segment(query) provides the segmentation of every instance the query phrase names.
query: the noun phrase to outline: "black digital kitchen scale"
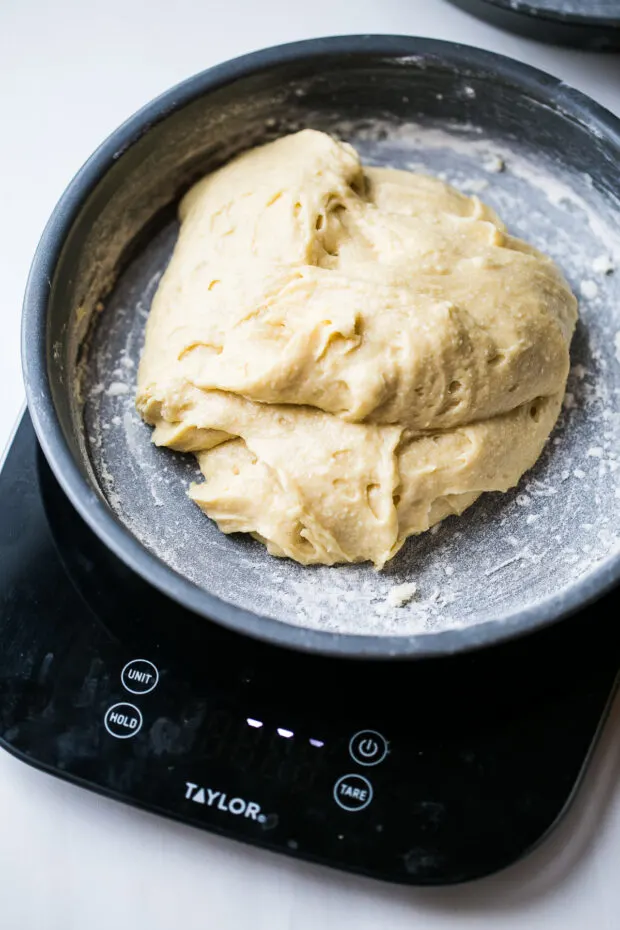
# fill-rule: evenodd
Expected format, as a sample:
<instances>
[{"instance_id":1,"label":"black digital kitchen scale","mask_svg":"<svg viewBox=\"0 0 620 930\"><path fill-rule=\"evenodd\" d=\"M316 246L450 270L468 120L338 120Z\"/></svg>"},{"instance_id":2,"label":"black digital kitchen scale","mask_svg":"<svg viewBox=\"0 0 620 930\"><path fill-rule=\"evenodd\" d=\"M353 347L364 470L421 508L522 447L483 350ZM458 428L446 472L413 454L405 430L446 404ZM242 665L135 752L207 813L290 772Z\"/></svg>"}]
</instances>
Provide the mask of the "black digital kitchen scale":
<instances>
[{"instance_id":1,"label":"black digital kitchen scale","mask_svg":"<svg viewBox=\"0 0 620 930\"><path fill-rule=\"evenodd\" d=\"M620 49L620 0L450 0L453 4L498 27L542 42L567 45L595 50Z\"/></svg>"},{"instance_id":2,"label":"black digital kitchen scale","mask_svg":"<svg viewBox=\"0 0 620 930\"><path fill-rule=\"evenodd\" d=\"M0 473L0 734L3 747L29 764L109 797L268 849L385 880L413 884L445 884L466 881L501 869L530 851L558 821L576 791L615 690L620 653L615 595L552 629L504 646L454 658L412 662L347 661L292 653L233 634L188 613L151 588L120 563L86 527L61 492L39 450L28 414L24 414Z\"/></svg>"}]
</instances>

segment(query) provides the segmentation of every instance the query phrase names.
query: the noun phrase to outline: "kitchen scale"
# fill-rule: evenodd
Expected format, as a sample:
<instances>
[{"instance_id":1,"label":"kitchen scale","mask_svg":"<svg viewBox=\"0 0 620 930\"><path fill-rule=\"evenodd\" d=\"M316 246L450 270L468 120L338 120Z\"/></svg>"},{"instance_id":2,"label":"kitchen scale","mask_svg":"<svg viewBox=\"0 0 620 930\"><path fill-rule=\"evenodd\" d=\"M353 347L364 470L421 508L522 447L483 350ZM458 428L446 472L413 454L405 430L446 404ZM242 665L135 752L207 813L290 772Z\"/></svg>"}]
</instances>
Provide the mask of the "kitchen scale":
<instances>
[{"instance_id":1,"label":"kitchen scale","mask_svg":"<svg viewBox=\"0 0 620 930\"><path fill-rule=\"evenodd\" d=\"M620 641L614 595L549 630L502 646L453 658L412 662L349 661L292 653L239 636L186 612L129 571L88 529L59 488L38 447L29 416L25 413L9 448L0 477L0 743L21 760L85 788L184 823L272 850L380 879L417 885L463 882L495 872L525 855L551 830L573 798L611 703L620 664Z\"/></svg>"},{"instance_id":2,"label":"kitchen scale","mask_svg":"<svg viewBox=\"0 0 620 930\"><path fill-rule=\"evenodd\" d=\"M566 45L600 51L620 48L620 0L450 0L453 4L498 27L543 42Z\"/></svg>"}]
</instances>

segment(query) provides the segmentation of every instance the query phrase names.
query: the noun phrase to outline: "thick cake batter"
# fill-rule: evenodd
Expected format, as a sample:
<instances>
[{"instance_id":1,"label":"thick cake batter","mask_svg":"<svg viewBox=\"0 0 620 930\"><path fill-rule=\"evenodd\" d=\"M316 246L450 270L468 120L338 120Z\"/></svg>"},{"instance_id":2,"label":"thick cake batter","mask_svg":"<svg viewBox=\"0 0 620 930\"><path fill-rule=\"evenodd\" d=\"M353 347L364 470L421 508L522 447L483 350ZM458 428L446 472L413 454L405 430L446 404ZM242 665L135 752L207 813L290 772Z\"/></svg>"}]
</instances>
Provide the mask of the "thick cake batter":
<instances>
[{"instance_id":1,"label":"thick cake batter","mask_svg":"<svg viewBox=\"0 0 620 930\"><path fill-rule=\"evenodd\" d=\"M451 513L459 514L486 490L508 490L535 463L558 416L568 371L570 341L576 319L576 301L558 269L548 258L509 234L492 209L433 178L389 169L363 169L353 148L309 129L248 152L196 184L181 203L181 235L153 302L139 375L137 405L144 419L155 426L154 442L196 455L206 480L189 490L193 499L226 532L247 531L266 544L271 553L307 564L370 560L380 567L395 554L409 535L422 532Z\"/></svg>"}]
</instances>

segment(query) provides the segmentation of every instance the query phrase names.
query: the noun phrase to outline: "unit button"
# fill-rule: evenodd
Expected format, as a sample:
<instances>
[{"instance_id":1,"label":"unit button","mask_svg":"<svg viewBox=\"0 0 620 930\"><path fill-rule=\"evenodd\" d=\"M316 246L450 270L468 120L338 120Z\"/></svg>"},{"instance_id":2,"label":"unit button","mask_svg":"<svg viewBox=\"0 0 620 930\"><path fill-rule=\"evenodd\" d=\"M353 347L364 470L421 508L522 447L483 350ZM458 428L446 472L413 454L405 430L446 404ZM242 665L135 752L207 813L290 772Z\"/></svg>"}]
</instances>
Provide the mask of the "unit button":
<instances>
[{"instance_id":1,"label":"unit button","mask_svg":"<svg viewBox=\"0 0 620 930\"><path fill-rule=\"evenodd\" d=\"M111 736L121 739L126 739L134 736L138 733L142 726L143 720L140 710L132 704L122 702L113 705L107 710L104 720L104 724L107 731Z\"/></svg>"},{"instance_id":2,"label":"unit button","mask_svg":"<svg viewBox=\"0 0 620 930\"><path fill-rule=\"evenodd\" d=\"M339 806L346 811L352 812L361 811L369 805L373 797L373 789L371 783L363 776L356 773L341 776L334 785L333 793L334 799Z\"/></svg>"},{"instance_id":3,"label":"unit button","mask_svg":"<svg viewBox=\"0 0 620 930\"><path fill-rule=\"evenodd\" d=\"M349 745L349 751L352 758L356 763L365 766L373 766L378 764L384 760L388 753L388 742L381 734L373 730L362 730L355 734L351 739Z\"/></svg>"},{"instance_id":4,"label":"unit button","mask_svg":"<svg viewBox=\"0 0 620 930\"><path fill-rule=\"evenodd\" d=\"M159 680L159 672L155 665L150 661L143 659L135 659L127 663L124 667L121 673L121 681L126 690L135 694L146 694L153 690L157 685Z\"/></svg>"}]
</instances>

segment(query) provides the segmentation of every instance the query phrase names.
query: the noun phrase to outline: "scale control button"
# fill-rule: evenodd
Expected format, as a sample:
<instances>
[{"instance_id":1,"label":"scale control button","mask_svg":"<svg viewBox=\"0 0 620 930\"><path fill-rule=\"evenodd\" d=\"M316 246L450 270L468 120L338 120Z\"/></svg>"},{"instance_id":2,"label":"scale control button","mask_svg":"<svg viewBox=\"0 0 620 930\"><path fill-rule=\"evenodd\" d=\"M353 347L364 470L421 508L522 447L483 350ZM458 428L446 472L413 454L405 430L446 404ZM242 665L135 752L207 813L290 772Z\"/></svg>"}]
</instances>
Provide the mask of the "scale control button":
<instances>
[{"instance_id":1,"label":"scale control button","mask_svg":"<svg viewBox=\"0 0 620 930\"><path fill-rule=\"evenodd\" d=\"M124 667L121 673L121 681L125 689L134 694L146 694L152 691L157 686L159 679L159 672L155 665L150 661L143 659L135 659L128 662Z\"/></svg>"},{"instance_id":2,"label":"scale control button","mask_svg":"<svg viewBox=\"0 0 620 930\"><path fill-rule=\"evenodd\" d=\"M139 709L133 705L128 703L121 702L113 705L108 709L105 715L104 722L105 727L108 733L112 736L119 739L126 739L135 736L141 728L143 723L143 718Z\"/></svg>"},{"instance_id":3,"label":"scale control button","mask_svg":"<svg viewBox=\"0 0 620 930\"><path fill-rule=\"evenodd\" d=\"M353 812L364 810L371 803L373 796L373 789L371 784L368 779L357 773L342 776L337 780L334 786L333 793L334 799L339 806L346 811Z\"/></svg>"},{"instance_id":4,"label":"scale control button","mask_svg":"<svg viewBox=\"0 0 620 930\"><path fill-rule=\"evenodd\" d=\"M389 751L387 740L379 732L372 730L362 730L353 735L349 744L349 750L351 758L357 763L364 766L373 766L382 762L386 757Z\"/></svg>"}]
</instances>

